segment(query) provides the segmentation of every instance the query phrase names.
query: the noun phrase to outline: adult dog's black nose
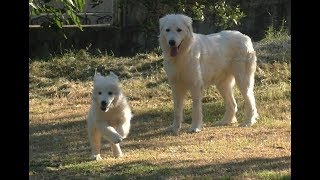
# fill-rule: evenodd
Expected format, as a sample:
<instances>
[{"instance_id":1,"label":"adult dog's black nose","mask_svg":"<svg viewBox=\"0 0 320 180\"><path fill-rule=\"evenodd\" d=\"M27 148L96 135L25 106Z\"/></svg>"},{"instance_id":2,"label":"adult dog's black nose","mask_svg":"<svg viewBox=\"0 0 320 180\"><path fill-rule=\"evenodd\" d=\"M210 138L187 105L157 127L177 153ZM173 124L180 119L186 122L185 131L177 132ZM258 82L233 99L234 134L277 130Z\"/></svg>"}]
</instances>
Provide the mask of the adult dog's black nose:
<instances>
[{"instance_id":1,"label":"adult dog's black nose","mask_svg":"<svg viewBox=\"0 0 320 180\"><path fill-rule=\"evenodd\" d=\"M169 45L171 46L175 46L176 42L173 40L169 40Z\"/></svg>"},{"instance_id":2,"label":"adult dog's black nose","mask_svg":"<svg viewBox=\"0 0 320 180\"><path fill-rule=\"evenodd\" d=\"M106 101L101 101L101 105L104 106L108 105L107 104Z\"/></svg>"}]
</instances>

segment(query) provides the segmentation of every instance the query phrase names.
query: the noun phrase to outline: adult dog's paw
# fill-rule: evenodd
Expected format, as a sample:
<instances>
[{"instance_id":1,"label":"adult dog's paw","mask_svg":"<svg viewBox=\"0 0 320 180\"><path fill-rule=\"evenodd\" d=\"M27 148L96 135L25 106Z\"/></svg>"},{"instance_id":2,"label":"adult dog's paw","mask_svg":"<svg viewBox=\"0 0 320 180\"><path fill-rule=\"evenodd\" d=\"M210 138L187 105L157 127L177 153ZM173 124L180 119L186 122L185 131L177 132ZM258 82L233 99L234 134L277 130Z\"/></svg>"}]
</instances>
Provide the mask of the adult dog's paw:
<instances>
[{"instance_id":1,"label":"adult dog's paw","mask_svg":"<svg viewBox=\"0 0 320 180\"><path fill-rule=\"evenodd\" d=\"M174 126L176 125L173 125L169 126L166 130L167 132L172 133L175 135L178 135L179 133L180 127Z\"/></svg>"},{"instance_id":2,"label":"adult dog's paw","mask_svg":"<svg viewBox=\"0 0 320 180\"><path fill-rule=\"evenodd\" d=\"M231 126L237 124L237 121L231 121L222 120L215 122L214 125L217 126Z\"/></svg>"},{"instance_id":3,"label":"adult dog's paw","mask_svg":"<svg viewBox=\"0 0 320 180\"><path fill-rule=\"evenodd\" d=\"M192 127L188 129L188 133L197 133L201 131L201 129L199 128L194 128Z\"/></svg>"},{"instance_id":4,"label":"adult dog's paw","mask_svg":"<svg viewBox=\"0 0 320 180\"><path fill-rule=\"evenodd\" d=\"M254 123L255 125L256 121L244 121L246 122L242 122L239 126L240 127L251 127Z\"/></svg>"}]
</instances>

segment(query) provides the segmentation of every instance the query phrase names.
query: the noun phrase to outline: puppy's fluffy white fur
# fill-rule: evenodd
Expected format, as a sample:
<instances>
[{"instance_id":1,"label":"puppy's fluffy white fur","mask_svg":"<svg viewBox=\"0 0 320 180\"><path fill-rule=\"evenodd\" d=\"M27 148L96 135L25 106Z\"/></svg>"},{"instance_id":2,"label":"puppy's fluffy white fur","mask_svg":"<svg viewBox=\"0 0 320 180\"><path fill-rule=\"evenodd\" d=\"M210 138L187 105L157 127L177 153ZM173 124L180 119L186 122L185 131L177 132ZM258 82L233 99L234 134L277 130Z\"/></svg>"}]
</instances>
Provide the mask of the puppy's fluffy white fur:
<instances>
[{"instance_id":1,"label":"puppy's fluffy white fur","mask_svg":"<svg viewBox=\"0 0 320 180\"><path fill-rule=\"evenodd\" d=\"M256 68L256 55L250 38L247 36L237 31L222 31L218 33L206 35L194 33L192 27L192 18L181 14L169 14L159 19L160 28L159 43L163 52L164 62L164 67L172 92L174 103L174 120L172 125L169 129L177 134L183 120L183 101L185 93L189 90L191 93L193 103L192 108L192 123L189 132L196 132L200 131L203 125L202 108L202 95L203 89L214 83L224 99L226 111L222 120L217 123L221 125L227 125L237 122L236 115L237 105L232 91L235 81L244 99L246 120L240 125L245 126L250 126L255 123L258 116L253 90L254 86L254 75Z\"/></svg>"},{"instance_id":2,"label":"puppy's fluffy white fur","mask_svg":"<svg viewBox=\"0 0 320 180\"><path fill-rule=\"evenodd\" d=\"M105 77L98 73L95 75L93 85L91 106L89 112L87 120L87 127L88 133L92 154L92 158L96 160L101 160L102 158L100 154L101 146L101 137L105 137L109 141L114 157L119 157L123 156L119 143L128 135L130 128L130 123L132 115L127 99L119 86L119 82L118 78L115 74L111 72L109 76Z\"/></svg>"}]
</instances>

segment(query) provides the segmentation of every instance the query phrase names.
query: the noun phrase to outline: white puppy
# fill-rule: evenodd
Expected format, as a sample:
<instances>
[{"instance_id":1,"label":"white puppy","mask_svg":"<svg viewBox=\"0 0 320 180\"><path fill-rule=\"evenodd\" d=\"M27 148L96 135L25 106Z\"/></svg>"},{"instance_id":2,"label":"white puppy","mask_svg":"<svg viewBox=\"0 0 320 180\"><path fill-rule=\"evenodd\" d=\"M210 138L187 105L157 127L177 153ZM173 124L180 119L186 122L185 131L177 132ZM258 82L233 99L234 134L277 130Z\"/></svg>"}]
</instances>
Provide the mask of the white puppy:
<instances>
[{"instance_id":1,"label":"white puppy","mask_svg":"<svg viewBox=\"0 0 320 180\"><path fill-rule=\"evenodd\" d=\"M115 157L121 157L123 154L120 148L119 143L128 135L130 127L130 121L132 117L132 114L126 98L119 86L118 78L112 71L109 76L105 77L100 75L100 73L97 73L94 78L91 107L90 108L87 120L87 124L89 139L91 147L92 153L92 157L96 160L101 160L100 152L101 148L101 136L105 137L110 143L114 158Z\"/></svg>"},{"instance_id":2,"label":"white puppy","mask_svg":"<svg viewBox=\"0 0 320 180\"><path fill-rule=\"evenodd\" d=\"M203 124L202 115L202 95L203 89L214 83L224 99L226 110L223 119L217 124L226 125L237 122L236 116L237 108L232 89L235 81L244 99L246 120L240 125L245 126L250 126L255 123L258 116L255 101L253 90L254 86L254 75L256 68L256 55L250 38L247 36L237 31L222 31L218 33L206 35L193 33L192 24L192 19L187 16L179 14L170 14L159 19L160 29L159 42L163 53L164 61L163 63L172 91L174 103L174 118L173 125L168 129L177 134L183 120L183 99L186 92L190 90L193 102L192 111L192 124L189 132L197 132L201 130Z\"/></svg>"}]
</instances>

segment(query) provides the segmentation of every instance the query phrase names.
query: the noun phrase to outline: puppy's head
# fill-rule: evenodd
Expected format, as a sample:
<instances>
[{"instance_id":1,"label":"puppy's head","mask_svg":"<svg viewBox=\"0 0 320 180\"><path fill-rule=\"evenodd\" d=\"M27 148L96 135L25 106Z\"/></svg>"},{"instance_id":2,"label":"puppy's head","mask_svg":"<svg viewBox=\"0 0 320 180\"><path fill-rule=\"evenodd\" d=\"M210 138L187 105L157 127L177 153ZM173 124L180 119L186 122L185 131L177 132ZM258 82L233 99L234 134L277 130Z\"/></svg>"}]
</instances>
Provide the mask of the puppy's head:
<instances>
[{"instance_id":1,"label":"puppy's head","mask_svg":"<svg viewBox=\"0 0 320 180\"><path fill-rule=\"evenodd\" d=\"M98 73L94 76L93 90L92 93L92 99L96 104L102 111L106 112L115 105L117 101L120 94L119 81L118 76L116 75L112 72L109 73L111 74L105 77Z\"/></svg>"},{"instance_id":2,"label":"puppy's head","mask_svg":"<svg viewBox=\"0 0 320 180\"><path fill-rule=\"evenodd\" d=\"M185 15L181 14L169 14L159 19L159 23L160 31L159 39L160 45L164 53L168 53L170 57L174 57L178 56L180 51L188 45L190 39L192 38L193 34L192 23L192 19L189 17Z\"/></svg>"}]
</instances>

